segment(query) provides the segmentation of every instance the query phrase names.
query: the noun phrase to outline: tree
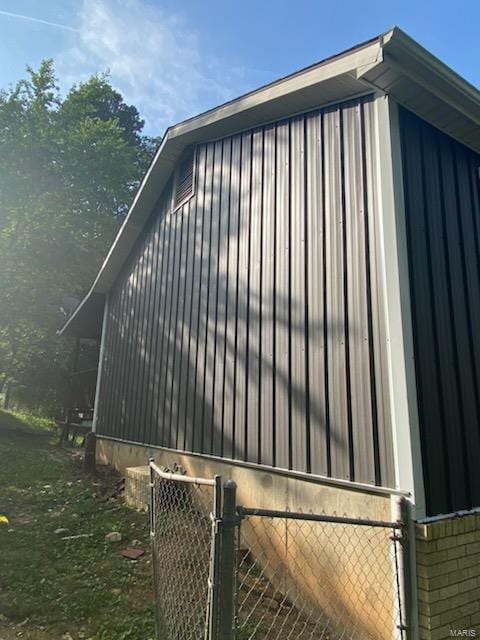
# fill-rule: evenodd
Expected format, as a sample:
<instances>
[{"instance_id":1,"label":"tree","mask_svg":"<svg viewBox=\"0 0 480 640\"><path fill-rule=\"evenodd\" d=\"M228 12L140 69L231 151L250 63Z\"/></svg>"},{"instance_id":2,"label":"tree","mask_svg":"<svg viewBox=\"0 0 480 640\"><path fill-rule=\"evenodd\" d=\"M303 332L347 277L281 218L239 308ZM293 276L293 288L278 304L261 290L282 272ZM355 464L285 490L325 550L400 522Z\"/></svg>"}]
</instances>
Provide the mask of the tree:
<instances>
[{"instance_id":1,"label":"tree","mask_svg":"<svg viewBox=\"0 0 480 640\"><path fill-rule=\"evenodd\" d=\"M28 77L9 90L0 93L0 386L8 380L25 388L32 398L40 398L45 409L58 404L72 351L71 341L58 339L55 333L63 321L60 309L62 298L68 295L81 297L91 283L127 211L132 198L153 155L158 140L142 136L143 123L136 108L125 103L122 97L110 84L107 75L93 76L87 81L71 88L63 99L59 93L52 60L43 61L37 71L27 67Z\"/></svg>"}]
</instances>

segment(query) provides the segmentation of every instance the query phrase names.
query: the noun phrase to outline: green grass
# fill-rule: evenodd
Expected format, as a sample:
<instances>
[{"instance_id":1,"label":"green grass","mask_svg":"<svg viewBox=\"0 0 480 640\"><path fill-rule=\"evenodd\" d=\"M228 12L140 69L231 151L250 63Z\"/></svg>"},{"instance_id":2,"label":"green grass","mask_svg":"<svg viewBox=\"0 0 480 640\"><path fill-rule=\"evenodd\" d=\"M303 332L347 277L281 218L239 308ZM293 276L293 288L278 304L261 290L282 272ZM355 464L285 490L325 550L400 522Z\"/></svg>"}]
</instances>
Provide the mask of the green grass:
<instances>
[{"instance_id":1,"label":"green grass","mask_svg":"<svg viewBox=\"0 0 480 640\"><path fill-rule=\"evenodd\" d=\"M141 540L143 548L148 549L148 516L125 507L119 500L102 500L101 495L114 485L117 478L104 472L97 479L88 479L82 474L80 461L68 450L57 448L52 441L55 433L46 419L0 412L0 513L8 517L9 523L0 525L0 638L16 637L17 629L21 629L22 638L37 640L61 638L68 631L73 639L82 638L93 640L147 640L153 637L153 618L151 569L149 552L135 563L124 558L119 551L134 539ZM55 529L69 528L68 535L89 534L89 537L68 541L55 534ZM113 530L122 532L122 543L105 542L104 535ZM21 627L16 626L27 620Z\"/></svg>"}]
</instances>

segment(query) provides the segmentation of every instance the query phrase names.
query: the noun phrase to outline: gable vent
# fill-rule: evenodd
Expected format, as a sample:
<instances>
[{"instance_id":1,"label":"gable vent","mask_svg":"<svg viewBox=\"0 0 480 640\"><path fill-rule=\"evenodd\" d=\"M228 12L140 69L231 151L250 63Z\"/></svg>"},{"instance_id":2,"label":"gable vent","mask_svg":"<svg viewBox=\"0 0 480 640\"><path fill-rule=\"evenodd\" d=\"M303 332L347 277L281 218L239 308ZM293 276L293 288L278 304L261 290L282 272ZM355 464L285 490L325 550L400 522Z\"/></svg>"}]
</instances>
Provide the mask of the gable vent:
<instances>
[{"instance_id":1,"label":"gable vent","mask_svg":"<svg viewBox=\"0 0 480 640\"><path fill-rule=\"evenodd\" d=\"M182 158L178 166L176 174L174 206L177 207L193 194L193 176L194 154L193 150L189 150Z\"/></svg>"}]
</instances>

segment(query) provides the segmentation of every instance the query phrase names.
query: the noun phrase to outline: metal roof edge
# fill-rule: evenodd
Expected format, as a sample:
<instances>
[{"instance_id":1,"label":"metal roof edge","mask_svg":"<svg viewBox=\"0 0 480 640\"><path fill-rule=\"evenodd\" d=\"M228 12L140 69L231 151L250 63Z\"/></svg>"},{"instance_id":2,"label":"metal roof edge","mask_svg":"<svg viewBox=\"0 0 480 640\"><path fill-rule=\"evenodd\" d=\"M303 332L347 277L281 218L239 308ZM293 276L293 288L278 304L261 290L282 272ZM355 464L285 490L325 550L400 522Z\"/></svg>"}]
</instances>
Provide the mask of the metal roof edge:
<instances>
[{"instance_id":1,"label":"metal roof edge","mask_svg":"<svg viewBox=\"0 0 480 640\"><path fill-rule=\"evenodd\" d=\"M421 45L400 28L395 26L380 37L382 49L389 54L391 53L400 55L410 54L415 58L416 62L422 64L431 74L440 78L446 82L450 88L456 91L475 103L479 111L475 114L480 120L480 91L472 84L466 80L459 74L437 57ZM400 65L403 69L404 65L398 61Z\"/></svg>"}]
</instances>

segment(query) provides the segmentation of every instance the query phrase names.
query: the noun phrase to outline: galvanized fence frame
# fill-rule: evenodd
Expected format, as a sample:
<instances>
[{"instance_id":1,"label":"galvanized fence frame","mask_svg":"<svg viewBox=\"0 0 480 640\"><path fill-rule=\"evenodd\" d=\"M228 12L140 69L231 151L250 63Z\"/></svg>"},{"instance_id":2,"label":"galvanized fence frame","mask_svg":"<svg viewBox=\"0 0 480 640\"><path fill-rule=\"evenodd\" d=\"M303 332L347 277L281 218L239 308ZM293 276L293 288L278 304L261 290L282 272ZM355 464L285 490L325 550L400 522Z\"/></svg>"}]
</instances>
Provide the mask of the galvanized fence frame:
<instances>
[{"instance_id":1,"label":"galvanized fence frame","mask_svg":"<svg viewBox=\"0 0 480 640\"><path fill-rule=\"evenodd\" d=\"M188 632L183 625L179 635L175 632L166 632L164 628L165 622L162 618L162 604L160 595L164 586L161 581L167 571L161 571L171 560L172 564L176 561L174 549L170 557L160 558L158 551L158 539L161 534L157 526L160 516L160 510L158 491L158 480L169 483L170 488L181 487L181 501L185 500L187 487L196 488L211 488L211 509L208 515L210 522L210 547L207 573L204 577L205 583L206 600L204 604L204 640L213 640L216 636L216 631L218 615L218 599L217 595L219 587L218 569L220 565L219 559L220 541L219 523L221 519L221 476L216 476L211 479L187 476L182 474L161 470L151 458L149 462L150 476L150 532L152 546L153 577L155 594L155 612L156 636L162 640L188 640ZM179 614L187 617L188 599L188 593L185 588L182 593L173 595L177 597ZM171 516L169 512L180 505L170 504L164 510L164 520ZM194 626L191 631L191 640L200 640ZM174 503L176 498L175 491L170 490ZM196 517L197 526L200 517ZM205 566L201 566L200 570L205 570ZM204 523L207 518L203 517ZM199 537L202 532L198 531Z\"/></svg>"},{"instance_id":2,"label":"galvanized fence frame","mask_svg":"<svg viewBox=\"0 0 480 640\"><path fill-rule=\"evenodd\" d=\"M237 507L237 512L240 518L238 537L238 556L240 565L246 549L240 550L240 522L249 518L265 519L267 521L288 521L298 523L320 523L337 527L348 527L364 529L383 530L388 538L389 549L383 549L391 562L391 583L384 587L386 594L391 587L392 621L392 639L405 640L411 637L411 629L408 618L409 608L409 586L410 582L409 567L409 551L408 522L404 519L408 513L401 498L399 506L399 519L394 521L373 520L341 516L256 508ZM239 590L244 586L237 576L235 627L235 633L241 632L242 640L279 640L284 638L341 638L345 640L356 638L369 639L378 637L366 631L361 632L357 631L352 632L347 630L346 620L339 620L344 625L340 631L334 632L332 628L327 629L330 623L328 619L324 630L317 629L316 624L310 625L315 630L298 635L298 628L302 626L297 619L293 625L282 625L281 634L275 633L273 622L269 629L257 634L258 627L252 631L245 630L239 620L238 605L240 601ZM283 603L291 607L290 594L282 595L280 590L273 588L264 572L266 562L260 562L262 575L258 577L258 566L254 567L258 580L262 580L263 595L276 597L275 592L283 597ZM303 615L306 629L308 616ZM335 542L331 541L327 544L332 548ZM387 579L387 571L382 577ZM380 633L379 637L387 637ZM257 611L257 620L260 615Z\"/></svg>"},{"instance_id":3,"label":"galvanized fence frame","mask_svg":"<svg viewBox=\"0 0 480 640\"><path fill-rule=\"evenodd\" d=\"M283 634L250 635L240 628L237 607L239 595L239 547L241 524L251 518L327 525L342 527L352 527L382 529L391 534L389 538L392 546L392 597L397 599L396 637L403 640L411 637L411 627L408 617L410 606L410 577L408 504L404 498L400 498L397 521L372 520L331 515L253 508L237 505L235 482L229 480L222 486L220 475L210 479L192 477L162 470L150 459L151 489L151 531L154 556L154 575L156 598L161 590L158 581L161 577L158 570L158 560L155 556L155 529L156 515L155 477L167 482L176 483L180 486L208 487L212 489L212 508L209 515L211 529L209 565L203 576L207 597L204 606L205 613L204 640L232 640L237 637L243 640L261 640L266 637L278 640L283 640ZM157 635L160 640L201 640L198 635L192 635L184 629L183 634ZM338 637L331 631L314 635L313 630L310 638ZM185 603L178 594L178 607L181 614ZM338 636L346 639L353 637L345 630ZM157 634L160 633L159 615L157 615ZM163 603L156 601L156 608L161 607ZM288 637L294 639L292 628ZM374 636L362 635L361 637L369 638Z\"/></svg>"}]
</instances>

